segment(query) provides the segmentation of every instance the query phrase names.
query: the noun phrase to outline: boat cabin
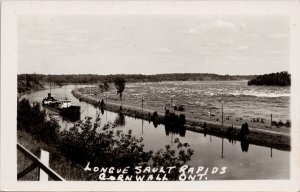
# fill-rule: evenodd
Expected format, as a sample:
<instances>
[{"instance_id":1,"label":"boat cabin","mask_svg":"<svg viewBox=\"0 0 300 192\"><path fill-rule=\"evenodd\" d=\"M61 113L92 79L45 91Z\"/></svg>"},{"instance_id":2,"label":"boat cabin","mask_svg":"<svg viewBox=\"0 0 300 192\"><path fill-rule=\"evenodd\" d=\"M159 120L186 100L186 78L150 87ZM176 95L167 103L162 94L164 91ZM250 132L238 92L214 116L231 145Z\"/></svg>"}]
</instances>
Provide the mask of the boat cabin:
<instances>
[{"instance_id":1,"label":"boat cabin","mask_svg":"<svg viewBox=\"0 0 300 192\"><path fill-rule=\"evenodd\" d=\"M60 103L60 108L67 108L71 106L71 100L61 100Z\"/></svg>"}]
</instances>

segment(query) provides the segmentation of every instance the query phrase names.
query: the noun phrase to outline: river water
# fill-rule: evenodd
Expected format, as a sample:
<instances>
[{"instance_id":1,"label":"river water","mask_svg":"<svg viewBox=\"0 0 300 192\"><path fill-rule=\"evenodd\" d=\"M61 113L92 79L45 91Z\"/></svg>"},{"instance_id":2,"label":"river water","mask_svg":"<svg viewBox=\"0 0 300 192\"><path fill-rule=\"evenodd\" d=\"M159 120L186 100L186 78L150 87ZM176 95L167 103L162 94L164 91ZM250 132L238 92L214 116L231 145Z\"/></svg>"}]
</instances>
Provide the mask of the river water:
<instances>
[{"instance_id":1,"label":"river water","mask_svg":"<svg viewBox=\"0 0 300 192\"><path fill-rule=\"evenodd\" d=\"M228 139L207 135L186 130L185 133L175 134L166 129L164 125L159 125L156 127L150 122L125 116L123 117L116 113L104 111L103 115L100 111L101 124L102 126L107 122L116 122L122 120L116 128L125 131L132 130L134 136L143 138L146 150L158 150L167 145L175 146L174 139L179 138L181 142L187 142L194 151L191 161L188 164L196 167L203 166L211 170L215 167L227 167L225 174L208 174L208 180L217 179L236 179L240 180L249 179L289 179L290 170L290 152L273 149L265 147L242 143L238 141L229 141ZM73 105L81 105L81 120L87 115L95 119L100 110L85 102L81 102L70 93L75 88L85 87L89 85L68 85L59 88L55 88L51 90L53 96L57 98L62 98L66 97L72 100ZM31 93L23 96L31 102L41 102L44 97L46 97L49 90L44 90ZM61 126L61 129L68 129L74 123L64 120L52 111L45 109L49 115L56 116Z\"/></svg>"}]
</instances>

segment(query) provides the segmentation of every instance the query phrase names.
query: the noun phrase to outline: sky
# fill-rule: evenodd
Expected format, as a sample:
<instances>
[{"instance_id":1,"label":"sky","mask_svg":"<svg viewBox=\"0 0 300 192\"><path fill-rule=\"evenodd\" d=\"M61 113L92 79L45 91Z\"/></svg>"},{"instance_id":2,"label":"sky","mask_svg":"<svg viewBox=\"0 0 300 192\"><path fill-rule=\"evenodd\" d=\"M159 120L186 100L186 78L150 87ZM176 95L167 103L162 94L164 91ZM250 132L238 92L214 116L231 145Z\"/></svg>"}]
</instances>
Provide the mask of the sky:
<instances>
[{"instance_id":1,"label":"sky","mask_svg":"<svg viewBox=\"0 0 300 192\"><path fill-rule=\"evenodd\" d=\"M260 74L283 71L289 71L289 22L288 17L281 15L256 15L224 16L212 15L208 16L202 15L42 15L24 15L18 19L18 73L67 74L149 74L172 73L214 73L219 74L242 75Z\"/></svg>"}]
</instances>

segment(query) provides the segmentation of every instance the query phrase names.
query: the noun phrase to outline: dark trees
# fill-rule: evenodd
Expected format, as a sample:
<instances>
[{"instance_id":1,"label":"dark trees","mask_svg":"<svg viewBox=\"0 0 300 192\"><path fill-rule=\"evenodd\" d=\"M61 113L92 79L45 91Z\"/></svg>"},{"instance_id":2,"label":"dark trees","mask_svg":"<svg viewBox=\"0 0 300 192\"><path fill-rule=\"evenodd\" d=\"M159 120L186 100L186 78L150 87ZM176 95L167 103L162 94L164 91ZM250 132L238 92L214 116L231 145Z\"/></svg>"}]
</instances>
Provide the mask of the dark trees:
<instances>
[{"instance_id":1,"label":"dark trees","mask_svg":"<svg viewBox=\"0 0 300 192\"><path fill-rule=\"evenodd\" d=\"M116 78L114 81L114 85L117 90L117 94L119 95L121 102L121 106L122 104L122 95L125 88L126 81L124 80L126 79L120 78Z\"/></svg>"},{"instance_id":2,"label":"dark trees","mask_svg":"<svg viewBox=\"0 0 300 192\"><path fill-rule=\"evenodd\" d=\"M257 77L249 81L248 80L248 85L260 85L277 86L289 86L291 85L291 81L290 74L287 73L289 72L284 71L283 72L277 73L266 74L257 76Z\"/></svg>"}]
</instances>

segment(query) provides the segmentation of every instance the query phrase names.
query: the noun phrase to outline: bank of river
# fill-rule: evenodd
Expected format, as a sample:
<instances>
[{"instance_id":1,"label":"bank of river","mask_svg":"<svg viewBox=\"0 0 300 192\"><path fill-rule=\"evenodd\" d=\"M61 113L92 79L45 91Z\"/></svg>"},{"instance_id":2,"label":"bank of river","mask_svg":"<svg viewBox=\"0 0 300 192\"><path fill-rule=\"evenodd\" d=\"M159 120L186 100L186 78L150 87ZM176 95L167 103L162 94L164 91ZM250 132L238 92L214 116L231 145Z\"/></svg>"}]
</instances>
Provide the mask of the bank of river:
<instances>
[{"instance_id":1,"label":"bank of river","mask_svg":"<svg viewBox=\"0 0 300 192\"><path fill-rule=\"evenodd\" d=\"M246 142L228 138L221 136L215 136L209 133L190 131L190 127L180 132L170 129L162 124L156 126L151 122L138 118L107 110L102 111L97 107L86 102L80 101L70 92L75 89L87 87L90 85L66 85L68 86L57 87L51 90L52 94L55 98L62 98L66 97L71 100L73 104L81 106L81 118L83 121L86 116L92 117L92 121L100 114L101 123L99 129L104 126L108 121L116 125L115 129L125 131L132 130L132 134L138 138L142 137L145 146L145 150L151 150L156 151L163 148L167 145L174 147L174 141L177 137L183 143L187 142L194 151L194 153L188 165L196 167L201 166L209 168L227 166L226 174L220 175L210 175L208 180L231 179L288 179L290 171L290 152L277 149L273 147L269 147L253 145ZM21 96L32 102L41 102L44 97L46 97L49 90L43 90ZM58 119L62 130L72 127L75 124L63 119L53 111L45 109L47 114L53 116Z\"/></svg>"},{"instance_id":2,"label":"bank of river","mask_svg":"<svg viewBox=\"0 0 300 192\"><path fill-rule=\"evenodd\" d=\"M241 127L234 125L223 124L223 126L219 121L218 123L211 121L194 119L190 118L186 118L186 124L184 128L191 131L203 133L208 133L212 135L230 138L228 139L240 140L239 134ZM84 94L85 93L80 92L80 89L75 89L71 92L76 98L80 100L96 106L100 106L101 99L105 101L105 105L104 109L107 110L118 113L121 112L122 114L137 118L143 119L151 122L154 111L147 109L143 109L136 107L123 104L122 110L120 111L120 103L106 102L105 99L106 98L97 98L93 96ZM270 147L283 150L290 150L290 135L286 133L283 133L275 131L253 128L249 127L250 132L247 136L247 142L258 145ZM159 113L158 111L158 123L162 124L165 114ZM232 129L229 131L230 127Z\"/></svg>"}]
</instances>

